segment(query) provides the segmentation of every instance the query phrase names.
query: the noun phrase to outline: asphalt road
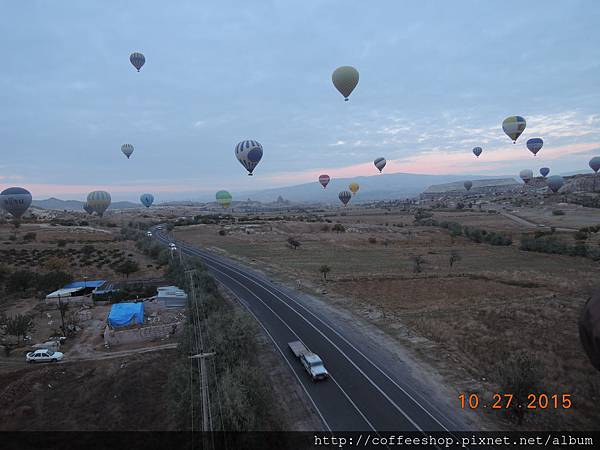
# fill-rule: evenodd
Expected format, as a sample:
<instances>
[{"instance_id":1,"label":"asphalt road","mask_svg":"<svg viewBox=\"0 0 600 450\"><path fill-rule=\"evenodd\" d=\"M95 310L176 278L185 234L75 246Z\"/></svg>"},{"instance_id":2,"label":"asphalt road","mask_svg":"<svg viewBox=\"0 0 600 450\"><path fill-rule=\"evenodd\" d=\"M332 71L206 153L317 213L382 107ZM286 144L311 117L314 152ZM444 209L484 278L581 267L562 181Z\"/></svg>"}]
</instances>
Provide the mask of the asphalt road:
<instances>
[{"instance_id":1,"label":"asphalt road","mask_svg":"<svg viewBox=\"0 0 600 450\"><path fill-rule=\"evenodd\" d=\"M175 242L179 250L188 255L201 257L216 279L228 288L255 317L266 331L294 374L322 419L325 429L336 431L455 431L457 422L441 412L444 408L437 408L430 400L415 394L421 390L413 386L406 386L401 373L388 373L389 369L377 363L371 352L362 350L355 336L345 335L344 329L336 329L324 318L319 317L290 292L281 288L250 269L228 259L186 244L182 242ZM311 350L322 358L331 376L329 380L313 383L286 344L299 339ZM154 237L164 244L172 241L162 232L153 228Z\"/></svg>"}]
</instances>

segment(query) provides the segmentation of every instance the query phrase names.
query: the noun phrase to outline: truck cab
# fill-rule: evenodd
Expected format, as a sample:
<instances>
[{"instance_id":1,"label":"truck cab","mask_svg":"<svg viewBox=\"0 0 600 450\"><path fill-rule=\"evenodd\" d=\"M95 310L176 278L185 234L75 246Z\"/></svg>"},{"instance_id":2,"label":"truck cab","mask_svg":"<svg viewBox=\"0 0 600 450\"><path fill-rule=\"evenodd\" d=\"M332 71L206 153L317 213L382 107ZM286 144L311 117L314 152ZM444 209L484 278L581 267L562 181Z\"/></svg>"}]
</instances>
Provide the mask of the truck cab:
<instances>
[{"instance_id":1,"label":"truck cab","mask_svg":"<svg viewBox=\"0 0 600 450\"><path fill-rule=\"evenodd\" d=\"M298 358L311 377L312 381L326 380L329 376L329 372L325 369L323 362L319 356L313 353L300 341L288 342L288 345L293 354Z\"/></svg>"}]
</instances>

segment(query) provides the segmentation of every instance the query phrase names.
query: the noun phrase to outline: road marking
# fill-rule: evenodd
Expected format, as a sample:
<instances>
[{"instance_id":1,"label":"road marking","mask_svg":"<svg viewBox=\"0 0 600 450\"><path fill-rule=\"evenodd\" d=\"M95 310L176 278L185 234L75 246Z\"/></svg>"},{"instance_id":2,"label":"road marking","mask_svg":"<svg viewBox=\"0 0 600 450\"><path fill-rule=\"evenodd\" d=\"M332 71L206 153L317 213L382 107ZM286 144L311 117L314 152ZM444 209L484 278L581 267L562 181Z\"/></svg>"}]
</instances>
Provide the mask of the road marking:
<instances>
[{"instance_id":1,"label":"road marking","mask_svg":"<svg viewBox=\"0 0 600 450\"><path fill-rule=\"evenodd\" d=\"M298 340L302 342L302 341L295 331L290 327L288 323L284 320L268 305L256 294L243 284L239 281L227 274L218 269L214 269L222 275L230 279L246 290L252 295L268 309L270 310L273 315L279 319ZM377 431L358 406L354 403L350 397L342 387L336 382L334 377L330 374L330 378L334 381L336 385L344 395L350 402L365 421L371 428L373 431L377 432Z\"/></svg>"},{"instance_id":2,"label":"road marking","mask_svg":"<svg viewBox=\"0 0 600 450\"><path fill-rule=\"evenodd\" d=\"M408 414L377 385L357 364L326 335L297 311L266 287L261 285L256 281L235 269L228 267L228 265L220 262L214 258L206 257L208 259L229 269L258 286L262 288L273 296L278 299L316 331L336 349L360 373L364 376L375 389L379 391L382 396L393 406L419 431L423 432L423 430ZM199 251L186 245L179 244L180 246L197 255L202 257L202 254L198 255ZM280 316L276 313L255 294L249 291L277 316L284 323ZM224 274L245 288L248 289L239 282L226 274ZM426 413L427 411L422 405L415 401ZM446 428L440 424L444 429Z\"/></svg>"}]
</instances>

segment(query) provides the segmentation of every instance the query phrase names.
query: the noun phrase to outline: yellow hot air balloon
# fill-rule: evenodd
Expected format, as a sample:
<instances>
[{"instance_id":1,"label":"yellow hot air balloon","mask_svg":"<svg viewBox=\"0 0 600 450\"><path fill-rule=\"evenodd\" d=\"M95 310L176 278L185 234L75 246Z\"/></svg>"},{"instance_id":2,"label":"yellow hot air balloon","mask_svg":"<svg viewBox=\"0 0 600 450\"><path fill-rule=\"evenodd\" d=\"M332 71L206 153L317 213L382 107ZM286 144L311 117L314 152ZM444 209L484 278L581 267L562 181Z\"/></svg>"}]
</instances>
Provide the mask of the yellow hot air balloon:
<instances>
[{"instance_id":1,"label":"yellow hot air balloon","mask_svg":"<svg viewBox=\"0 0 600 450\"><path fill-rule=\"evenodd\" d=\"M351 194L355 194L358 192L359 188L359 187L358 183L354 182L351 182L349 186L349 190L353 193Z\"/></svg>"}]
</instances>

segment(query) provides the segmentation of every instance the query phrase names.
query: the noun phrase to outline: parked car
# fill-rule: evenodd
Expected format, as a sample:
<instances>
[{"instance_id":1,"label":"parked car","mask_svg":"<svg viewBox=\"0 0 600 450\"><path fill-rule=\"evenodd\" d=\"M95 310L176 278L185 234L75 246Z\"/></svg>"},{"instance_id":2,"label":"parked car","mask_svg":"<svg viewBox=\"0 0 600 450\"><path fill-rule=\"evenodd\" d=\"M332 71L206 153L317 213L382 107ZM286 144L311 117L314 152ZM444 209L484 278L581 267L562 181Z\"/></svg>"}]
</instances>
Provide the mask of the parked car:
<instances>
[{"instance_id":1,"label":"parked car","mask_svg":"<svg viewBox=\"0 0 600 450\"><path fill-rule=\"evenodd\" d=\"M61 352L55 351L48 349L39 349L32 352L26 353L26 361L30 363L39 362L56 362L61 360L64 358L64 354Z\"/></svg>"}]
</instances>

